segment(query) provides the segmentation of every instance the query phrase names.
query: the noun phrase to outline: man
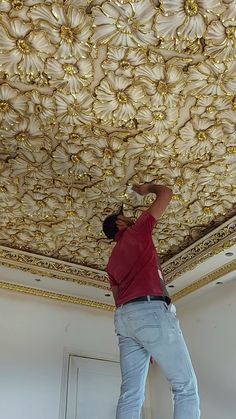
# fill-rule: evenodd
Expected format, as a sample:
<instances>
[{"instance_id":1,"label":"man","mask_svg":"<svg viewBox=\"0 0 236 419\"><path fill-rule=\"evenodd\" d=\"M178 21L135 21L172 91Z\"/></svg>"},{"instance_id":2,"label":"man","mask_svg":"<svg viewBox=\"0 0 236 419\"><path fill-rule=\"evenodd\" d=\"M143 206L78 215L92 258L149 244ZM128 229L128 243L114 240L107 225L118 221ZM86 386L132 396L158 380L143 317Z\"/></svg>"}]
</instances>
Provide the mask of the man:
<instances>
[{"instance_id":1,"label":"man","mask_svg":"<svg viewBox=\"0 0 236 419\"><path fill-rule=\"evenodd\" d=\"M148 371L150 356L157 362L164 372L171 385L174 398L174 419L200 419L197 382L191 361L177 318L170 308L170 298L166 296L162 284L161 271L157 254L152 239L152 232L153 228L164 212L171 199L172 191L167 187L148 183L140 185L134 185L132 190L141 195L156 194L156 199L147 211L143 212L136 222L124 216L121 211L106 218L103 224L103 230L107 237L116 241L116 244L109 259L107 270L116 306L115 321L115 328L119 341L122 382L120 395L117 408L116 419L139 419L144 398L145 384Z\"/></svg>"}]
</instances>

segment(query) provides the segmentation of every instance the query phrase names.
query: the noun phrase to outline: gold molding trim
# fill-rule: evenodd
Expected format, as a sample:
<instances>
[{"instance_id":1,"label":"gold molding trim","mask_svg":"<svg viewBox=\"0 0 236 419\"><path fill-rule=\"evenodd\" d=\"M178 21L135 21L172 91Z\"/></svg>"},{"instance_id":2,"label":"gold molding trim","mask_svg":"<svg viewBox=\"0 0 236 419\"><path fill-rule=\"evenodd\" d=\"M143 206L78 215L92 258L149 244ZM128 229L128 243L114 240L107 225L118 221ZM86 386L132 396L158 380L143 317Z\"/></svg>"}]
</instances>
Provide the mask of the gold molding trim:
<instances>
[{"instance_id":1,"label":"gold molding trim","mask_svg":"<svg viewBox=\"0 0 236 419\"><path fill-rule=\"evenodd\" d=\"M166 283L170 283L175 278L180 276L184 273L192 270L197 266L204 261L226 249L236 244L236 239L235 235L236 229L236 218L235 216L229 220L221 226L216 229L203 238L187 248L183 252L169 260L169 261L163 264L163 272L165 276Z\"/></svg>"},{"instance_id":2,"label":"gold molding trim","mask_svg":"<svg viewBox=\"0 0 236 419\"><path fill-rule=\"evenodd\" d=\"M16 249L0 246L0 265L11 268L19 269L26 272L29 272L34 274L67 281L75 282L81 285L94 286L97 288L106 290L110 289L107 277L105 273L91 268L86 268L82 266L59 260L52 260L49 258L42 256L29 254L26 252Z\"/></svg>"},{"instance_id":3,"label":"gold molding trim","mask_svg":"<svg viewBox=\"0 0 236 419\"><path fill-rule=\"evenodd\" d=\"M43 297L57 301L65 302L69 303L78 304L94 308L103 309L109 311L114 311L114 306L104 303L98 302L91 300L69 295L62 294L44 290L32 288L30 287L17 284L7 283L9 282L0 281L0 289L8 290L9 291L13 291L29 295Z\"/></svg>"},{"instance_id":4,"label":"gold molding trim","mask_svg":"<svg viewBox=\"0 0 236 419\"><path fill-rule=\"evenodd\" d=\"M236 270L236 260L235 260L230 263L228 263L224 265L218 269L206 275L200 279L194 282L180 291L175 294L171 297L173 302L174 302L186 296L195 291L212 282L222 277L223 276Z\"/></svg>"},{"instance_id":5,"label":"gold molding trim","mask_svg":"<svg viewBox=\"0 0 236 419\"><path fill-rule=\"evenodd\" d=\"M187 263L183 265L182 269L177 270L172 273L168 275L165 275L166 281L167 284L172 282L175 278L182 276L184 273L189 272L196 268L197 267L202 263L211 257L215 256L223 251L225 251L231 247L232 246L236 244L236 240L234 239L221 243L209 251L205 252L197 257L191 262L191 260Z\"/></svg>"},{"instance_id":6,"label":"gold molding trim","mask_svg":"<svg viewBox=\"0 0 236 419\"><path fill-rule=\"evenodd\" d=\"M83 305L89 307L106 310L107 311L114 312L116 308L112 305L82 298L53 292L51 291L42 290L16 284L0 281L0 289L17 292L29 295L37 296L47 298L56 301ZM180 299L186 296L208 284L222 277L223 276L236 270L236 260L224 265L218 269L212 272L191 284L175 294L171 297L173 302L175 302Z\"/></svg>"},{"instance_id":7,"label":"gold molding trim","mask_svg":"<svg viewBox=\"0 0 236 419\"><path fill-rule=\"evenodd\" d=\"M80 285L91 286L101 289L108 290L110 289L106 273L95 269L60 260L55 260L41 255L31 254L21 250L2 246L0 246L0 265L11 268L17 269L34 274L67 281L75 282ZM205 237L186 249L178 255L163 264L163 270L167 284L171 282L176 278L180 276L184 273L192 270L201 263L211 257L230 247L236 243L235 233L236 227L236 217L233 217L221 226L216 229Z\"/></svg>"}]
</instances>

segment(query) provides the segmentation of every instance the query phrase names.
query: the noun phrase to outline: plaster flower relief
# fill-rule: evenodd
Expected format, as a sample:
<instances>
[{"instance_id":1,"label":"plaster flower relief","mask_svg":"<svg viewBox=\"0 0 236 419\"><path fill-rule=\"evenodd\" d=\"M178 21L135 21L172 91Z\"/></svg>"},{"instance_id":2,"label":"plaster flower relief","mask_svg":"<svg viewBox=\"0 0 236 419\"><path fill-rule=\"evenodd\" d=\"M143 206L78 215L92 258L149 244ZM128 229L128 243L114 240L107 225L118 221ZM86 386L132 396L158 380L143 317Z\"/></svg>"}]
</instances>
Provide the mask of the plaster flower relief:
<instances>
[{"instance_id":1,"label":"plaster flower relief","mask_svg":"<svg viewBox=\"0 0 236 419\"><path fill-rule=\"evenodd\" d=\"M175 253L176 251L186 239L186 231L185 226L181 225L180 221L179 219L179 223L177 222L169 228L168 227L168 232L167 234L167 230L164 230L162 234L160 234L160 240L166 240L167 237L167 239L169 243L170 251L171 252ZM178 238L175 233L178 229L178 233L179 231Z\"/></svg>"},{"instance_id":2,"label":"plaster flower relief","mask_svg":"<svg viewBox=\"0 0 236 419\"><path fill-rule=\"evenodd\" d=\"M69 58L74 57L78 60L80 58L86 58L92 49L88 43L91 32L91 19L82 8L77 8L64 5L59 5L55 3L51 6L40 4L31 9L30 14L31 19L37 22L40 28L46 30L53 44L57 46L57 49L54 55L55 58Z\"/></svg>"},{"instance_id":3,"label":"plaster flower relief","mask_svg":"<svg viewBox=\"0 0 236 419\"><path fill-rule=\"evenodd\" d=\"M104 215L109 215L114 209L114 205L118 209L124 201L127 186L121 182L111 185L110 184L108 189L106 182L105 184L103 180L96 182L92 187L85 190L85 198L89 205L95 205L94 211L99 213L101 210ZM104 196L104 191L106 188L106 193Z\"/></svg>"},{"instance_id":4,"label":"plaster flower relief","mask_svg":"<svg viewBox=\"0 0 236 419\"><path fill-rule=\"evenodd\" d=\"M56 138L59 144L62 141L66 141L69 143L77 143L78 145L84 142L84 139L88 137L89 138L93 138L93 133L92 133L90 125L89 126L85 125L60 125L57 133L56 134Z\"/></svg>"},{"instance_id":5,"label":"plaster flower relief","mask_svg":"<svg viewBox=\"0 0 236 419\"><path fill-rule=\"evenodd\" d=\"M170 164L169 168L164 167L158 170L158 177L162 184L166 184L173 188L174 194L179 195L184 199L185 203L190 202L196 197L197 191L201 188L198 182L198 178L196 175L196 168L198 167L196 163L182 165L180 164Z\"/></svg>"},{"instance_id":6,"label":"plaster flower relief","mask_svg":"<svg viewBox=\"0 0 236 419\"><path fill-rule=\"evenodd\" d=\"M169 108L166 106L160 106L156 105L154 106L147 106L139 108L138 113L137 111L136 117L137 125L138 129L152 129L158 133L161 133L175 126L177 122L178 118L178 108Z\"/></svg>"},{"instance_id":7,"label":"plaster flower relief","mask_svg":"<svg viewBox=\"0 0 236 419\"><path fill-rule=\"evenodd\" d=\"M72 176L79 177L83 175L88 172L89 167L92 162L91 159L91 155L85 150L83 146L76 144L71 143L71 144L64 142L55 149L52 156L53 157L52 166L53 170L60 175L65 176Z\"/></svg>"},{"instance_id":8,"label":"plaster flower relief","mask_svg":"<svg viewBox=\"0 0 236 419\"><path fill-rule=\"evenodd\" d=\"M67 246L63 246L59 249L58 253L59 257L65 260L72 260L78 263L85 263L85 259L89 254L89 248L79 248L78 243L75 245L74 246L70 244L69 242Z\"/></svg>"},{"instance_id":9,"label":"plaster flower relief","mask_svg":"<svg viewBox=\"0 0 236 419\"><path fill-rule=\"evenodd\" d=\"M83 143L88 151L91 151L93 155L92 160L94 163L97 159L97 165L104 169L109 165L118 166L123 163L126 158L126 143L122 140L128 136L123 133L115 132L109 135L103 130L95 130L91 136L84 138Z\"/></svg>"},{"instance_id":10,"label":"plaster flower relief","mask_svg":"<svg viewBox=\"0 0 236 419\"><path fill-rule=\"evenodd\" d=\"M180 137L176 140L175 147L176 151L181 155L183 153L195 159L205 157L205 155L211 153L212 149L216 144L224 139L222 128L218 124L214 125L214 121L204 118L194 117L193 119L186 123L184 127L180 129L179 133Z\"/></svg>"},{"instance_id":11,"label":"plaster flower relief","mask_svg":"<svg viewBox=\"0 0 236 419\"><path fill-rule=\"evenodd\" d=\"M10 166L13 171L13 176L27 176L32 177L38 179L52 179L51 159L49 154L45 150L41 150L36 152L28 150L21 150L15 158L10 160Z\"/></svg>"},{"instance_id":12,"label":"plaster flower relief","mask_svg":"<svg viewBox=\"0 0 236 419\"><path fill-rule=\"evenodd\" d=\"M51 255L54 248L56 248L56 240L49 228L46 224L40 224L37 225L33 224L28 224L27 229L23 229L17 233L17 244L20 246L25 246L25 243L32 243L31 246L35 251L39 251L48 254L46 255Z\"/></svg>"},{"instance_id":13,"label":"plaster flower relief","mask_svg":"<svg viewBox=\"0 0 236 419\"><path fill-rule=\"evenodd\" d=\"M212 58L217 62L228 61L232 60L236 58L236 27L235 18L233 18L231 22L222 22L218 20L211 22L206 33L206 43L205 54L210 56Z\"/></svg>"},{"instance_id":14,"label":"plaster flower relief","mask_svg":"<svg viewBox=\"0 0 236 419\"><path fill-rule=\"evenodd\" d=\"M23 219L22 221L22 212L20 208L20 202L17 200L15 200L13 205L6 208L3 206L0 210L1 224L0 235L5 233L6 234L9 230L9 228L16 228L16 225L22 225L24 221ZM3 226L4 228L6 230L3 230Z\"/></svg>"},{"instance_id":15,"label":"plaster flower relief","mask_svg":"<svg viewBox=\"0 0 236 419\"><path fill-rule=\"evenodd\" d=\"M132 79L122 76L116 76L110 71L107 76L101 81L99 86L96 89L96 99L94 105L94 111L98 119L100 119L106 124L112 124L118 126L124 126L135 117L138 108L146 101L144 92L141 86L137 86Z\"/></svg>"},{"instance_id":16,"label":"plaster flower relief","mask_svg":"<svg viewBox=\"0 0 236 419\"><path fill-rule=\"evenodd\" d=\"M156 12L151 3L150 0L141 0L135 3L115 4L110 1L106 1L99 7L92 10L94 22L94 32L91 39L95 43L107 44L108 43L113 46L135 47L152 45L156 41L152 27L153 23L153 18Z\"/></svg>"},{"instance_id":17,"label":"plaster flower relief","mask_svg":"<svg viewBox=\"0 0 236 419\"><path fill-rule=\"evenodd\" d=\"M5 149L13 152L19 149L30 149L33 151L38 151L43 148L50 149L50 144L49 139L42 130L39 121L32 115L30 119L22 118L21 121L12 128L8 130L4 130L0 128L0 135L1 141L5 148Z\"/></svg>"},{"instance_id":18,"label":"plaster flower relief","mask_svg":"<svg viewBox=\"0 0 236 419\"><path fill-rule=\"evenodd\" d=\"M25 21L29 20L27 13L30 9L30 7L35 5L40 2L37 0L0 0L0 12L7 12L11 18L19 18Z\"/></svg>"},{"instance_id":19,"label":"plaster flower relief","mask_svg":"<svg viewBox=\"0 0 236 419\"><path fill-rule=\"evenodd\" d=\"M175 51L176 53L187 54L191 56L202 53L204 48L204 45L201 39L190 40L174 37L176 38L170 39L165 37L163 38L161 37L158 42L157 44L158 48L160 48L164 51L166 50Z\"/></svg>"},{"instance_id":20,"label":"plaster flower relief","mask_svg":"<svg viewBox=\"0 0 236 419\"><path fill-rule=\"evenodd\" d=\"M53 58L49 58L46 63L45 71L49 77L49 84L51 87L68 94L73 93L78 93L82 86L89 86L92 81L93 77L93 69L92 60L89 58L82 58L76 62L76 59L64 60L57 60Z\"/></svg>"},{"instance_id":21,"label":"plaster flower relief","mask_svg":"<svg viewBox=\"0 0 236 419\"><path fill-rule=\"evenodd\" d=\"M135 75L138 79L145 87L147 94L151 96L153 102L156 106L160 106L165 105L168 107L173 107L177 105L179 101L186 83L186 75L181 68L176 66L170 65L169 66L161 63L158 63L154 65L147 64L145 65L140 65L135 71Z\"/></svg>"},{"instance_id":22,"label":"plaster flower relief","mask_svg":"<svg viewBox=\"0 0 236 419\"><path fill-rule=\"evenodd\" d=\"M141 65L145 64L147 58L145 53L142 49L134 48L119 47L119 48L114 47L112 48L108 48L107 56L107 60L103 61L102 66L106 75L109 71L113 71L117 75L129 77L132 77L135 68Z\"/></svg>"},{"instance_id":23,"label":"plaster flower relief","mask_svg":"<svg viewBox=\"0 0 236 419\"><path fill-rule=\"evenodd\" d=\"M188 222L184 221L187 217L186 216L187 208L186 203L183 198L179 195L177 194L173 194L172 197L173 197L168 207L168 208L160 221L158 230L164 230L164 228L167 232L169 224L170 225L175 225L180 223L179 219L180 220L183 220L182 225ZM180 197L177 200L176 197ZM176 214L178 214L178 217L176 217Z\"/></svg>"},{"instance_id":24,"label":"plaster flower relief","mask_svg":"<svg viewBox=\"0 0 236 419\"><path fill-rule=\"evenodd\" d=\"M103 254L107 255L104 257L109 257L110 251L110 247L108 241L104 239L100 239L98 243L98 253L100 256L100 258Z\"/></svg>"},{"instance_id":25,"label":"plaster flower relief","mask_svg":"<svg viewBox=\"0 0 236 419\"><path fill-rule=\"evenodd\" d=\"M204 190L208 192L217 192L217 189L231 186L236 174L235 172L233 173L230 167L223 166L219 161L209 165L205 169L204 167L199 170L199 174L198 179L199 184L204 186Z\"/></svg>"},{"instance_id":26,"label":"plaster flower relief","mask_svg":"<svg viewBox=\"0 0 236 419\"><path fill-rule=\"evenodd\" d=\"M141 166L146 167L146 165L154 160L160 160L167 159L174 154L173 148L172 148L176 137L172 134L163 133L158 135L155 130L150 132L136 135L134 138L129 139L126 153L127 157L132 159L138 157L142 159Z\"/></svg>"},{"instance_id":27,"label":"plaster flower relief","mask_svg":"<svg viewBox=\"0 0 236 419\"><path fill-rule=\"evenodd\" d=\"M78 221L79 222L87 220L92 216L92 209L86 202L83 195L80 195L79 191L76 192L78 193L71 193L71 189L69 189L66 196L64 197L63 201L59 201L59 203L58 207L55 212L57 219L61 219L62 220L66 218L68 218L68 216L73 216L77 217ZM82 232L81 227L80 230Z\"/></svg>"},{"instance_id":28,"label":"plaster flower relief","mask_svg":"<svg viewBox=\"0 0 236 419\"><path fill-rule=\"evenodd\" d=\"M46 189L48 191L53 187L56 182L52 177L50 178L44 177L40 177L40 175L36 173L30 173L30 171L25 175L24 179L24 183L26 191L31 191L34 193L45 193ZM49 170L52 176L53 172L50 165ZM17 179L19 183L21 183L20 178L15 178Z\"/></svg>"},{"instance_id":29,"label":"plaster flower relief","mask_svg":"<svg viewBox=\"0 0 236 419\"><path fill-rule=\"evenodd\" d=\"M55 97L57 112L57 119L60 123L73 125L80 124L88 124L94 120L94 115L93 117L92 110L93 98L90 91L86 88L82 88L75 94L71 95L67 95L63 93L56 93Z\"/></svg>"},{"instance_id":30,"label":"plaster flower relief","mask_svg":"<svg viewBox=\"0 0 236 419\"><path fill-rule=\"evenodd\" d=\"M101 219L99 216L96 215L92 217L89 224L90 224L91 234L95 236L99 235L102 236L103 236L103 233L101 231L102 220Z\"/></svg>"},{"instance_id":31,"label":"plaster flower relief","mask_svg":"<svg viewBox=\"0 0 236 419\"><path fill-rule=\"evenodd\" d=\"M11 227L6 231L0 231L0 239L3 244L3 245L8 242L14 243L17 237L17 228L13 228Z\"/></svg>"},{"instance_id":32,"label":"plaster flower relief","mask_svg":"<svg viewBox=\"0 0 236 419\"><path fill-rule=\"evenodd\" d=\"M58 242L61 242L62 246L60 247L63 248L66 242L71 242L75 240L77 243L77 248L78 246L78 238L77 229L83 227L84 223L85 222L81 223L82 222L78 220L78 216L77 218L77 222L74 218L75 224L73 221L72 223L67 220L60 219L60 221L54 224L52 227L53 234L58 238ZM65 212L64 210L64 215L66 215ZM83 233L81 234L84 234L84 230Z\"/></svg>"},{"instance_id":33,"label":"plaster flower relief","mask_svg":"<svg viewBox=\"0 0 236 419\"><path fill-rule=\"evenodd\" d=\"M226 3L223 11L220 17L222 21L222 22L226 22L226 24L227 24L235 20L236 12L236 7L235 0L223 0L224 3Z\"/></svg>"},{"instance_id":34,"label":"plaster flower relief","mask_svg":"<svg viewBox=\"0 0 236 419\"><path fill-rule=\"evenodd\" d=\"M37 91L36 90L32 90L32 91L25 94L28 99L29 97L28 104L29 113L35 117L39 123L47 129L47 127L51 124L55 122L56 111L55 102L52 96L44 95L46 94L41 94Z\"/></svg>"},{"instance_id":35,"label":"plaster flower relief","mask_svg":"<svg viewBox=\"0 0 236 419\"><path fill-rule=\"evenodd\" d=\"M207 15L218 13L222 10L220 1L210 0L179 0L172 2L167 0L163 0L161 9L163 14L157 14L155 25L155 27L158 37L162 37L168 39L173 39L177 37L189 40L194 40L203 36L207 27Z\"/></svg>"},{"instance_id":36,"label":"plaster flower relief","mask_svg":"<svg viewBox=\"0 0 236 419\"><path fill-rule=\"evenodd\" d=\"M119 166L114 166L110 165L103 169L95 165L91 167L89 173L92 177L94 179L101 180L102 178L103 184L103 190L104 192L108 192L111 187L113 187L121 182L121 180L125 178L126 172L126 166L123 164Z\"/></svg>"},{"instance_id":37,"label":"plaster flower relief","mask_svg":"<svg viewBox=\"0 0 236 419\"><path fill-rule=\"evenodd\" d=\"M167 250L168 247L169 249L170 254L175 254L177 248L181 248L182 243L186 240L186 233L185 226L177 219L172 225L170 224L165 228L158 229L157 236L158 234L158 238L155 242L156 245L158 250L159 250L160 254L166 254ZM180 234L176 236L176 234L177 229ZM167 240L169 244L168 246L167 244Z\"/></svg>"},{"instance_id":38,"label":"plaster flower relief","mask_svg":"<svg viewBox=\"0 0 236 419\"><path fill-rule=\"evenodd\" d=\"M218 121L221 122L223 131L229 139L229 143L232 143L230 144L235 145L236 143L236 111L233 109L229 109L231 110L226 110L221 112L218 116Z\"/></svg>"},{"instance_id":39,"label":"plaster flower relief","mask_svg":"<svg viewBox=\"0 0 236 419\"><path fill-rule=\"evenodd\" d=\"M207 97L200 97L197 101L194 107L191 108L191 114L192 116L196 115L202 118L206 118L210 120L215 121L216 117L223 111L231 108L231 102L230 98L221 96L217 97L205 96Z\"/></svg>"},{"instance_id":40,"label":"plaster flower relief","mask_svg":"<svg viewBox=\"0 0 236 419\"><path fill-rule=\"evenodd\" d=\"M44 32L33 30L31 23L25 23L18 19L14 19L10 20L4 16L0 26L0 46L1 52L0 57L2 68L10 76L16 73L22 73L22 75L31 73L36 74L43 71L44 67L44 59L50 54L54 54L55 48L48 40Z\"/></svg>"},{"instance_id":41,"label":"plaster flower relief","mask_svg":"<svg viewBox=\"0 0 236 419\"><path fill-rule=\"evenodd\" d=\"M79 213L75 209L69 208L64 208L61 206L56 209L54 215L55 213L55 219L60 222L55 230L56 225L53 228L54 234L61 236L63 243L70 242L73 238L78 240L78 233L76 235L76 231L80 231L80 238L85 235L86 235L87 231L87 224L84 219L82 219ZM63 228L65 231L63 237L62 234ZM64 228L63 224L64 222Z\"/></svg>"},{"instance_id":42,"label":"plaster flower relief","mask_svg":"<svg viewBox=\"0 0 236 419\"><path fill-rule=\"evenodd\" d=\"M31 193L29 192L24 194L22 198L21 203L22 212L25 214L35 218L38 222L39 219L45 219L53 215L54 212L58 205L58 201L54 198L48 197L44 194L38 193Z\"/></svg>"},{"instance_id":43,"label":"plaster flower relief","mask_svg":"<svg viewBox=\"0 0 236 419\"><path fill-rule=\"evenodd\" d=\"M100 201L102 196L102 192L101 188L100 188L96 185L100 183L98 182L96 182L96 184L90 188L86 189L85 193L86 199L89 204Z\"/></svg>"},{"instance_id":44,"label":"plaster flower relief","mask_svg":"<svg viewBox=\"0 0 236 419\"><path fill-rule=\"evenodd\" d=\"M27 109L27 102L26 98L22 95L18 89L14 89L7 84L2 84L0 87L0 123L3 127L8 128L13 125L20 120L20 119L25 113Z\"/></svg>"},{"instance_id":45,"label":"plaster flower relief","mask_svg":"<svg viewBox=\"0 0 236 419\"><path fill-rule=\"evenodd\" d=\"M206 194L199 193L199 199L189 206L189 216L193 222L199 222L207 224L215 218L224 214L231 209L234 203L231 195L227 194L225 188L221 199L221 194L217 193L213 193L209 194L209 198Z\"/></svg>"},{"instance_id":46,"label":"plaster flower relief","mask_svg":"<svg viewBox=\"0 0 236 419\"><path fill-rule=\"evenodd\" d=\"M216 95L220 96L229 95L234 95L236 88L236 61L233 61L227 64L215 64L208 60L195 66L191 66L189 69L188 81L185 89L185 93L188 93L197 97L204 96L212 96Z\"/></svg>"},{"instance_id":47,"label":"plaster flower relief","mask_svg":"<svg viewBox=\"0 0 236 419\"><path fill-rule=\"evenodd\" d=\"M0 194L0 199L2 203L1 207L6 208L17 205L17 201L19 203L17 199L18 193L19 195L19 190L17 186L4 181L4 180L1 175Z\"/></svg>"},{"instance_id":48,"label":"plaster flower relief","mask_svg":"<svg viewBox=\"0 0 236 419\"><path fill-rule=\"evenodd\" d=\"M5 161L0 159L0 184L2 187L10 185L16 185L14 186L18 187L18 181L15 177L13 180L12 175L12 171L10 167L8 161Z\"/></svg>"},{"instance_id":49,"label":"plaster flower relief","mask_svg":"<svg viewBox=\"0 0 236 419\"><path fill-rule=\"evenodd\" d=\"M47 196L57 200L58 203L56 211L59 219L62 219L65 214L65 211L76 211L79 219L85 218L91 214L91 208L89 208L85 201L83 192L76 188L74 184L74 178L73 181L66 185L65 182L59 181L55 182L50 188L50 186L46 188ZM40 189L41 193L45 192L45 189ZM58 193L58 188L60 188L60 193Z\"/></svg>"}]
</instances>

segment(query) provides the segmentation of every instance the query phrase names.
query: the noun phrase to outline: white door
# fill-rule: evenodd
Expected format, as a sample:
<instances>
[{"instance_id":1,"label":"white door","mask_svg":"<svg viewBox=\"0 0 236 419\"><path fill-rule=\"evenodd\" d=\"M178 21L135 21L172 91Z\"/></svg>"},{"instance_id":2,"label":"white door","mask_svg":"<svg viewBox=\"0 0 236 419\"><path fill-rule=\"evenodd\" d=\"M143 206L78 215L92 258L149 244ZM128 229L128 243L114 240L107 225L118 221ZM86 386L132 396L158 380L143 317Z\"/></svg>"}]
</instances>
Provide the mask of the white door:
<instances>
[{"instance_id":1,"label":"white door","mask_svg":"<svg viewBox=\"0 0 236 419\"><path fill-rule=\"evenodd\" d=\"M116 415L116 408L120 390L121 379L119 363L115 362L80 357L70 355L69 368L68 385L66 409L66 419L89 419L93 418L100 419L115 419Z\"/></svg>"}]
</instances>

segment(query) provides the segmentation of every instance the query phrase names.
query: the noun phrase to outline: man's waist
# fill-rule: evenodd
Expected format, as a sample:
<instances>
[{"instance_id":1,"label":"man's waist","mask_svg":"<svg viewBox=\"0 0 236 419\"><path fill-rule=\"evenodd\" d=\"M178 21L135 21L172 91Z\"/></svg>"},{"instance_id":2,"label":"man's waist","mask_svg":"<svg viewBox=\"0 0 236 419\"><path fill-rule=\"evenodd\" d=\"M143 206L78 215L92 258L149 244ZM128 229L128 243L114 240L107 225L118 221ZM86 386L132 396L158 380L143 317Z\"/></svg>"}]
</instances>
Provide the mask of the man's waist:
<instances>
[{"instance_id":1,"label":"man's waist","mask_svg":"<svg viewBox=\"0 0 236 419\"><path fill-rule=\"evenodd\" d=\"M137 302L142 302L147 301L145 302L156 301L162 301L169 305L171 301L170 297L162 295L144 295L146 296L142 296L131 299L121 304L122 305L124 305Z\"/></svg>"}]
</instances>

